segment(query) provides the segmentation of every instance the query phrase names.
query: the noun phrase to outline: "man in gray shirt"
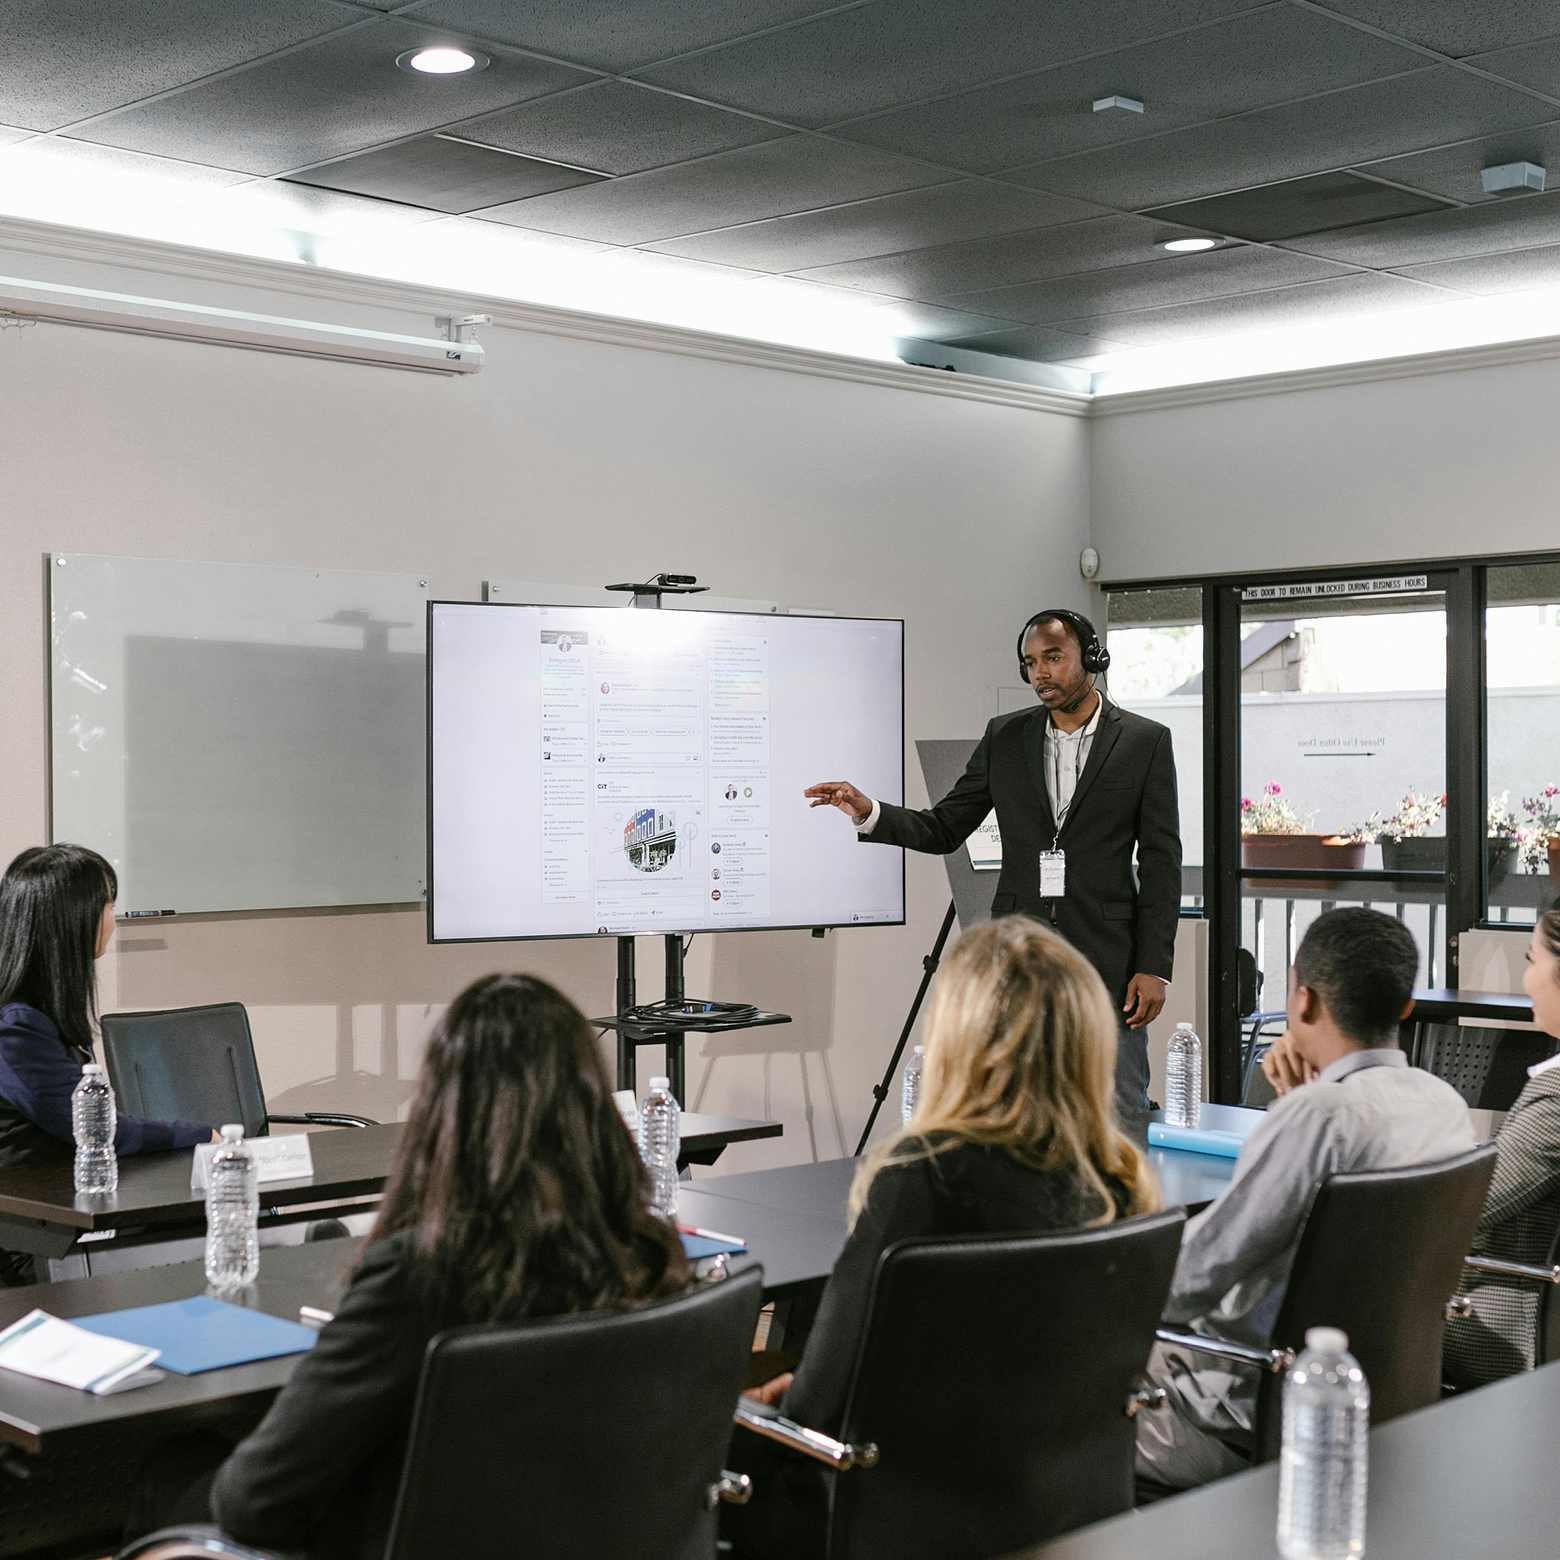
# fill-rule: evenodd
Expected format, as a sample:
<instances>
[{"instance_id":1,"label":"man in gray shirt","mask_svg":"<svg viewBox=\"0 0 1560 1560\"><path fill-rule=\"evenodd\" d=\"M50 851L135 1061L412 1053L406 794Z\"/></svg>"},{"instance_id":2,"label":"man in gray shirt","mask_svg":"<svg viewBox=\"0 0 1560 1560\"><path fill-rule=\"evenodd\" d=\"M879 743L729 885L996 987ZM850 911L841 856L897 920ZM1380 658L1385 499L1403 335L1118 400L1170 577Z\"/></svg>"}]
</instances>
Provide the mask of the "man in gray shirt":
<instances>
[{"instance_id":1,"label":"man in gray shirt","mask_svg":"<svg viewBox=\"0 0 1560 1560\"><path fill-rule=\"evenodd\" d=\"M1282 1095L1244 1144L1229 1191L1187 1225L1165 1319L1209 1336L1265 1348L1270 1341L1311 1196L1321 1180L1336 1173L1396 1167L1442 1159L1475 1145L1468 1107L1447 1083L1409 1065L1397 1042L1399 1021L1409 1012L1419 956L1411 934L1394 918L1366 909L1342 909L1318 916L1299 947L1290 973L1287 1006L1288 1030L1280 1046L1305 1083ZM1137 1466L1141 1477L1174 1488L1190 1488L1246 1466L1257 1389L1256 1375L1208 1356L1158 1345L1150 1361L1150 1374L1169 1394L1168 1407L1138 1419Z\"/></svg>"}]
</instances>

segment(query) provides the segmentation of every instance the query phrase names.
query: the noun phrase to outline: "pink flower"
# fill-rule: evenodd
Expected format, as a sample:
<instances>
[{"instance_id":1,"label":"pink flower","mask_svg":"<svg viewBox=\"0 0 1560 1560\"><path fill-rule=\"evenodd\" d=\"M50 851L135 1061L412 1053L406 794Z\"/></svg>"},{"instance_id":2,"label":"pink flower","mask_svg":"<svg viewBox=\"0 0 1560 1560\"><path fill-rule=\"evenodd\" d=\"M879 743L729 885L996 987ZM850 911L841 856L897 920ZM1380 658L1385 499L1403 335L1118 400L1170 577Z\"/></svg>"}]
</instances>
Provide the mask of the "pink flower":
<instances>
[{"instance_id":1,"label":"pink flower","mask_svg":"<svg viewBox=\"0 0 1560 1560\"><path fill-rule=\"evenodd\" d=\"M1544 796L1551 799L1560 793L1560 788L1553 784L1545 787Z\"/></svg>"},{"instance_id":2,"label":"pink flower","mask_svg":"<svg viewBox=\"0 0 1560 1560\"><path fill-rule=\"evenodd\" d=\"M1241 811L1249 811L1253 810L1255 805L1251 798L1247 797L1242 797L1240 804Z\"/></svg>"},{"instance_id":3,"label":"pink flower","mask_svg":"<svg viewBox=\"0 0 1560 1560\"><path fill-rule=\"evenodd\" d=\"M1282 790L1280 786L1277 782L1269 782L1264 789L1266 795L1273 796L1278 796L1282 794Z\"/></svg>"}]
</instances>

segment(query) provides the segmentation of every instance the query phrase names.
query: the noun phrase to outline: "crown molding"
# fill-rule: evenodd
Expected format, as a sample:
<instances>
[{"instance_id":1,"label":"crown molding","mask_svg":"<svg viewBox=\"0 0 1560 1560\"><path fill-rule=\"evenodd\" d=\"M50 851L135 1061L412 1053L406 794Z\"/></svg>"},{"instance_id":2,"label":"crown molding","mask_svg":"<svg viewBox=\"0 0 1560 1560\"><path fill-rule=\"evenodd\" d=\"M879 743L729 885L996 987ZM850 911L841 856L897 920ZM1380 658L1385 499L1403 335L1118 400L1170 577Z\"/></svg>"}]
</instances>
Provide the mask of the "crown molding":
<instances>
[{"instance_id":1,"label":"crown molding","mask_svg":"<svg viewBox=\"0 0 1560 1560\"><path fill-rule=\"evenodd\" d=\"M288 262L10 218L0 218L0 249L123 267L229 285L259 287L305 298L437 315L479 312L492 315L494 326L939 396L1072 417L1090 416L1089 396L976 375L957 375L901 363L866 359L606 315L578 312L478 293L451 291Z\"/></svg>"},{"instance_id":2,"label":"crown molding","mask_svg":"<svg viewBox=\"0 0 1560 1560\"><path fill-rule=\"evenodd\" d=\"M1560 337L1543 337L1529 340L1447 350L1359 362L1146 390L1094 395L1090 403L1091 417L1104 417L1276 395L1550 360L1560 357Z\"/></svg>"}]
</instances>

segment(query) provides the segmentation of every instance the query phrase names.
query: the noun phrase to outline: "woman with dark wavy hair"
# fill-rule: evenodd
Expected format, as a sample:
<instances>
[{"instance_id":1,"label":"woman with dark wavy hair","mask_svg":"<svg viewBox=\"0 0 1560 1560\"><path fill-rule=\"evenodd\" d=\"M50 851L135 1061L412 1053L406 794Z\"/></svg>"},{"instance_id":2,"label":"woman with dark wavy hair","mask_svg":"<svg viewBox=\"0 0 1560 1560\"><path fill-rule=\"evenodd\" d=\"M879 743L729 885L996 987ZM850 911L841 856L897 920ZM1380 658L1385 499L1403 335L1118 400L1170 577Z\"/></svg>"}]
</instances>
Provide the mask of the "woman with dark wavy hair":
<instances>
[{"instance_id":1,"label":"woman with dark wavy hair","mask_svg":"<svg viewBox=\"0 0 1560 1560\"><path fill-rule=\"evenodd\" d=\"M0 1170L71 1159L74 1153L71 1096L91 1055L97 1014L96 961L106 952L113 932L118 879L110 863L96 852L80 845L60 843L22 850L0 878ZM120 1113L114 1142L119 1156L191 1146L214 1137L211 1125L143 1120ZM38 1277L32 1257L0 1249L0 1286L31 1283Z\"/></svg>"},{"instance_id":2,"label":"woman with dark wavy hair","mask_svg":"<svg viewBox=\"0 0 1560 1560\"><path fill-rule=\"evenodd\" d=\"M376 1225L337 1312L257 1429L222 1464L210 1489L210 1514L238 1541L322 1557L382 1555L424 1355L431 1337L452 1326L624 1308L674 1293L686 1284L689 1270L675 1231L648 1212L648 1183L633 1141L621 1118L591 1029L577 1008L547 983L529 976L492 976L479 980L459 995L430 1039L405 1131ZM189 1494L174 1511L162 1518L191 1516Z\"/></svg>"}]
</instances>

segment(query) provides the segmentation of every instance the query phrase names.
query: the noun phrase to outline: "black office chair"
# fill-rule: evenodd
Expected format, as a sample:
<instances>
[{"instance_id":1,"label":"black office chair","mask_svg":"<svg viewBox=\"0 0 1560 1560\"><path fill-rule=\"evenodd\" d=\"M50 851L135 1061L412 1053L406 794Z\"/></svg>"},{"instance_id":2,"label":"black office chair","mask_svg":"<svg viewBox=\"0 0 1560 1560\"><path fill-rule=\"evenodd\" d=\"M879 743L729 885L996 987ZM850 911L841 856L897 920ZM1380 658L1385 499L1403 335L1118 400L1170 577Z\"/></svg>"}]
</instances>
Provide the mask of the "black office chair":
<instances>
[{"instance_id":1,"label":"black office chair","mask_svg":"<svg viewBox=\"0 0 1560 1560\"><path fill-rule=\"evenodd\" d=\"M1542 1031L1427 1023L1418 1026L1418 1066L1449 1083L1473 1109L1508 1111L1528 1080L1528 1068L1554 1054L1555 1041Z\"/></svg>"},{"instance_id":2,"label":"black office chair","mask_svg":"<svg viewBox=\"0 0 1560 1560\"><path fill-rule=\"evenodd\" d=\"M1256 1108L1265 1108L1276 1097L1260 1068L1260 1062L1273 1042L1266 1033L1271 1026L1280 1026L1288 1020L1286 1010L1262 1010L1259 1005L1265 979L1250 950L1239 948L1236 961L1238 1001L1242 1024L1248 1026L1241 1036L1242 1104Z\"/></svg>"},{"instance_id":3,"label":"black office chair","mask_svg":"<svg viewBox=\"0 0 1560 1560\"><path fill-rule=\"evenodd\" d=\"M246 1010L241 1003L223 1003L179 1009L103 1014L100 1024L109 1077L118 1103L128 1114L159 1120L177 1119L218 1124L241 1122L246 1137L266 1136L272 1123L362 1128L379 1124L368 1117L336 1112L311 1112L293 1115L271 1114L267 1109Z\"/></svg>"},{"instance_id":4,"label":"black office chair","mask_svg":"<svg viewBox=\"0 0 1560 1560\"><path fill-rule=\"evenodd\" d=\"M1007 1553L1132 1507L1135 1413L1162 1396L1140 1380L1177 1257L1185 1215L1177 1210L1065 1235L910 1240L886 1251L877 1270L838 1440L772 1415L743 1400L737 1423L820 1463L819 1479L830 1486L825 1551L830 1560L947 1560Z\"/></svg>"},{"instance_id":5,"label":"black office chair","mask_svg":"<svg viewBox=\"0 0 1560 1560\"><path fill-rule=\"evenodd\" d=\"M1447 1312L1494 1169L1496 1148L1489 1144L1421 1166L1334 1175L1320 1184L1311 1201L1269 1350L1249 1348L1174 1329L1159 1329L1161 1342L1262 1369L1254 1429L1254 1461L1275 1458L1280 1445L1282 1376L1303 1345L1306 1331L1315 1326L1341 1327L1371 1386L1371 1423L1380 1423L1440 1400L1442 1338Z\"/></svg>"},{"instance_id":6,"label":"black office chair","mask_svg":"<svg viewBox=\"0 0 1560 1560\"><path fill-rule=\"evenodd\" d=\"M720 1499L743 1501L751 1486L721 1468L745 1374L762 1292L762 1270L755 1266L720 1282L698 1284L681 1296L628 1312L555 1318L513 1327L466 1327L435 1338L426 1356L385 1560L511 1560L522 1551L531 1560L584 1556L631 1556L648 1560L711 1560L716 1551L715 1507ZM197 1527L153 1533L122 1550L118 1560L271 1560L269 1554L232 1541L213 1528Z\"/></svg>"}]
</instances>

